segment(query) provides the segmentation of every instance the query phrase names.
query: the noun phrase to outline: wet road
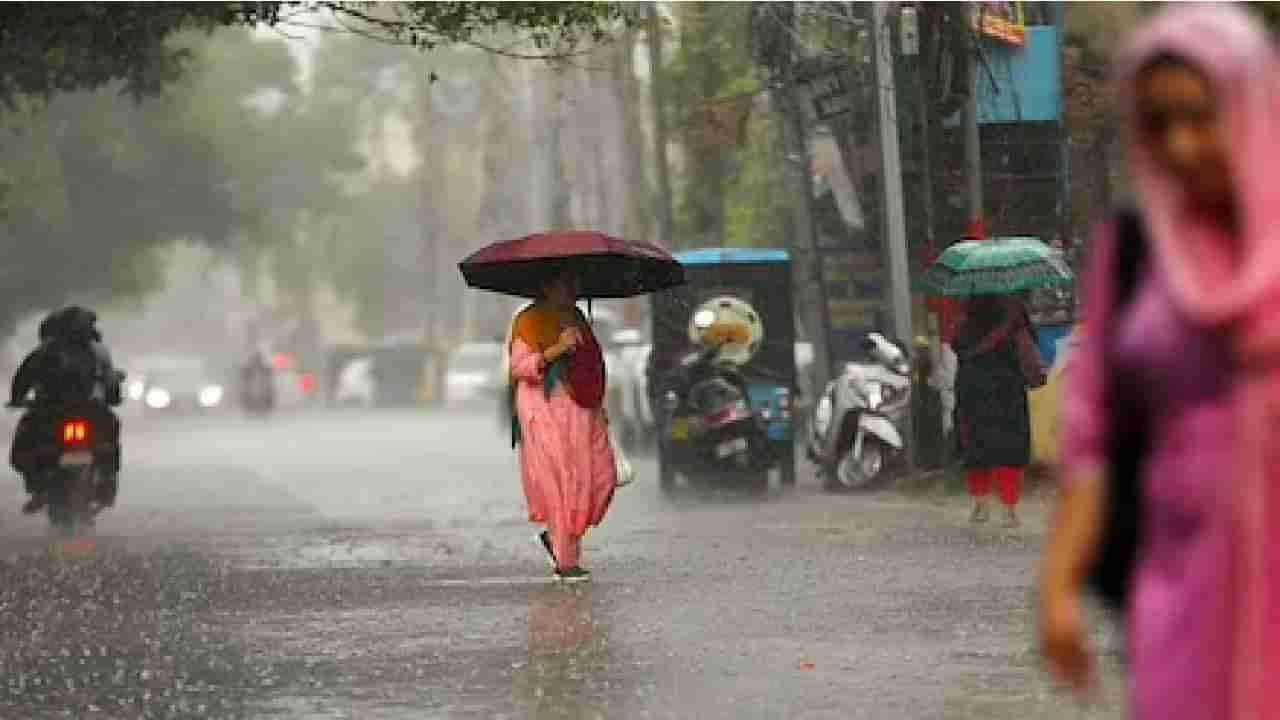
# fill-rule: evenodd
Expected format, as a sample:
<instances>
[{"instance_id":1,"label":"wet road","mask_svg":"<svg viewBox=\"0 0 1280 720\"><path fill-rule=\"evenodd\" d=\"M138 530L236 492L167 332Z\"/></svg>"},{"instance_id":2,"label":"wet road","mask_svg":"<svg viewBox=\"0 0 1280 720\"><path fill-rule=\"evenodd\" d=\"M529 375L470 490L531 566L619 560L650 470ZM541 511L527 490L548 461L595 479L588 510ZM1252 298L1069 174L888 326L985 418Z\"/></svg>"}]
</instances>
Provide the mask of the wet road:
<instances>
[{"instance_id":1,"label":"wet road","mask_svg":"<svg viewBox=\"0 0 1280 720\"><path fill-rule=\"evenodd\" d=\"M250 422L232 418L130 424L120 508L102 517L96 538L61 543L48 539L42 520L18 516L21 495L16 477L0 485L0 717L559 718L1121 718L1117 674L1106 675L1099 702L1087 708L1052 691L1038 669L1031 633L1030 592L1044 509L1031 502L1024 531L972 530L960 500L826 496L811 481L763 500L729 496L672 502L659 498L651 462L637 461L638 481L620 491L606 526L587 538L585 563L596 572L593 584L574 589L556 587L524 516L512 456L490 413L469 417L405 413L335 413Z\"/></svg>"}]
</instances>

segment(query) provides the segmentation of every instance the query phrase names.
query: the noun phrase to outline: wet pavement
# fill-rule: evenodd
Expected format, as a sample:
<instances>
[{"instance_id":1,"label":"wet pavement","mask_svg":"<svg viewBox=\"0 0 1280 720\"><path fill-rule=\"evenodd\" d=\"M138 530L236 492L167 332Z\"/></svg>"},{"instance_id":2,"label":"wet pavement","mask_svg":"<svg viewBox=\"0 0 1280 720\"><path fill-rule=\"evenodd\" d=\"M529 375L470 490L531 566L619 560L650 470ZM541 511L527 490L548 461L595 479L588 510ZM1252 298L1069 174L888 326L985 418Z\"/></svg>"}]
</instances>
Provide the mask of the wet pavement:
<instances>
[{"instance_id":1,"label":"wet pavement","mask_svg":"<svg viewBox=\"0 0 1280 720\"><path fill-rule=\"evenodd\" d=\"M606 525L587 537L585 559L595 581L573 589L557 586L524 518L513 456L492 415L454 416L408 413L318 414L249 421L232 417L129 423L120 508L104 515L94 538L53 541L40 519L17 515L21 495L16 477L0 486L0 718L893 718L1122 718L1121 679L1112 653L1099 696L1087 707L1054 691L1039 671L1032 634L1031 589L1045 509L1035 500L1025 508L1026 530L971 529L962 499L897 495L829 496L803 475L799 489L761 499L732 495L664 500L657 491L653 463L636 458L638 482L620 490Z\"/></svg>"}]
</instances>

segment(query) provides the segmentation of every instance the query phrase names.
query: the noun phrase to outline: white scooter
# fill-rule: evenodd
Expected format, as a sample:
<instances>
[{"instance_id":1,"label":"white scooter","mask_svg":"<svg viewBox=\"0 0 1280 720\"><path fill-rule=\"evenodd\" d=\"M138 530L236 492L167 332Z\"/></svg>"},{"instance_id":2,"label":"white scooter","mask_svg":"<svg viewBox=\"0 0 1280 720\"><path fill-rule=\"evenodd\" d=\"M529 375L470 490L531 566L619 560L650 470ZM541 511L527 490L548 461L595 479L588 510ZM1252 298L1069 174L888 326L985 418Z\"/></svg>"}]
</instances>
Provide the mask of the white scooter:
<instances>
[{"instance_id":1,"label":"white scooter","mask_svg":"<svg viewBox=\"0 0 1280 720\"><path fill-rule=\"evenodd\" d=\"M847 364L840 376L828 383L814 408L808 431L808 456L817 466L826 488L833 491L850 491L870 488L883 479L886 466L905 448L901 427L910 403L910 363L904 350L877 333L870 333L866 339L866 360Z\"/></svg>"}]
</instances>

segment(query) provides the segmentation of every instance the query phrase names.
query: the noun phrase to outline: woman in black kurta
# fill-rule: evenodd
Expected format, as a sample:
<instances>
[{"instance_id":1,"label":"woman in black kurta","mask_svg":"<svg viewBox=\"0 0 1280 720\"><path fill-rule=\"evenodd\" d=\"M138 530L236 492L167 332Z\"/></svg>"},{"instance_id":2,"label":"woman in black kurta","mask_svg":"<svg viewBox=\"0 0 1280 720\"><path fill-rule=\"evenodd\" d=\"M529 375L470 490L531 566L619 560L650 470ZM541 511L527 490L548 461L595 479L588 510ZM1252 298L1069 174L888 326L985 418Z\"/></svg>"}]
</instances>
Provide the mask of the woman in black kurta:
<instances>
[{"instance_id":1,"label":"woman in black kurta","mask_svg":"<svg viewBox=\"0 0 1280 720\"><path fill-rule=\"evenodd\" d=\"M956 384L957 420L964 463L968 471L968 487L976 501L971 518L974 522L986 522L989 511L988 496L994 484L1007 513L1006 526L1015 527L1019 524L1016 508L1020 493L1023 470L1030 462L1030 427L1026 381L1019 360L1018 342L1027 342L1031 332L1025 309L1020 302L1007 296L977 296L968 305L966 318L953 343L959 362Z\"/></svg>"}]
</instances>

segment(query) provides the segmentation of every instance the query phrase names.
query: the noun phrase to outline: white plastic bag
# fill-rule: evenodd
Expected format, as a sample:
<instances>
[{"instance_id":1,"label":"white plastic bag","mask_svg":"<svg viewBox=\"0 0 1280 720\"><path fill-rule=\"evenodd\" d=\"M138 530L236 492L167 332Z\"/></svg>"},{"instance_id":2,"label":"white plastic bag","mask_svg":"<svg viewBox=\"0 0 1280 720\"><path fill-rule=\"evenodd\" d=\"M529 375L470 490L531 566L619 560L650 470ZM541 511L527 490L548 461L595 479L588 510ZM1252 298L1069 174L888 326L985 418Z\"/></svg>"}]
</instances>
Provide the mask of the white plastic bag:
<instances>
[{"instance_id":1,"label":"white plastic bag","mask_svg":"<svg viewBox=\"0 0 1280 720\"><path fill-rule=\"evenodd\" d=\"M623 487L632 483L634 479L634 472L631 464L624 451L611 430L609 433L609 438L615 461L616 487Z\"/></svg>"}]
</instances>

